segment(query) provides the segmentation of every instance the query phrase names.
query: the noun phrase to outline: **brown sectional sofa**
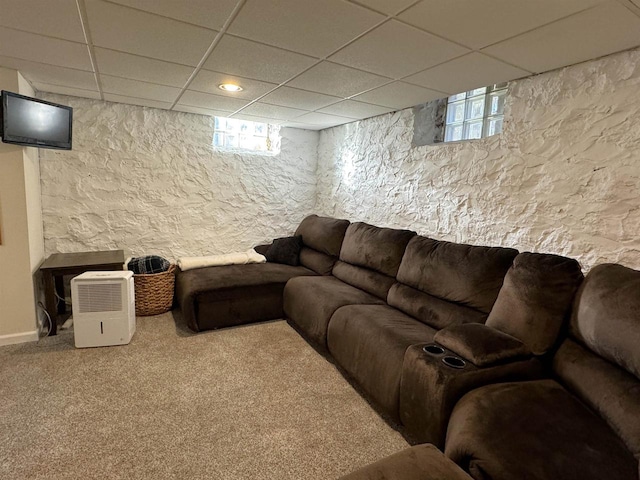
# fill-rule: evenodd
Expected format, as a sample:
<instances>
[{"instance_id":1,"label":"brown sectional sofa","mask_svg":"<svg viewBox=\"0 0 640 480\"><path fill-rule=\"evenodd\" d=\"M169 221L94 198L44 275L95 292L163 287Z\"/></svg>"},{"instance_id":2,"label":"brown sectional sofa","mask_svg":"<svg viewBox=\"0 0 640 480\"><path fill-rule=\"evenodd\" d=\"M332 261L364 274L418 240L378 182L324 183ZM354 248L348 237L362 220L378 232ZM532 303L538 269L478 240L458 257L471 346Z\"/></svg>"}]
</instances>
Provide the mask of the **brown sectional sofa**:
<instances>
[{"instance_id":1,"label":"brown sectional sofa","mask_svg":"<svg viewBox=\"0 0 640 480\"><path fill-rule=\"evenodd\" d=\"M284 317L312 344L327 354L382 413L400 427L412 443L429 442L442 449L476 479L620 478L637 480L640 454L640 319L640 273L617 265L594 268L585 282L578 262L562 256L518 252L514 249L463 245L426 238L408 230L389 229L312 215L303 220L295 233L302 236L301 266L266 264L207 268L178 273L177 297L188 325L195 331ZM433 447L414 447L353 474L353 479L470 478L456 472L445 475L447 461L433 452ZM593 468L588 468L588 453L593 452Z\"/></svg>"}]
</instances>

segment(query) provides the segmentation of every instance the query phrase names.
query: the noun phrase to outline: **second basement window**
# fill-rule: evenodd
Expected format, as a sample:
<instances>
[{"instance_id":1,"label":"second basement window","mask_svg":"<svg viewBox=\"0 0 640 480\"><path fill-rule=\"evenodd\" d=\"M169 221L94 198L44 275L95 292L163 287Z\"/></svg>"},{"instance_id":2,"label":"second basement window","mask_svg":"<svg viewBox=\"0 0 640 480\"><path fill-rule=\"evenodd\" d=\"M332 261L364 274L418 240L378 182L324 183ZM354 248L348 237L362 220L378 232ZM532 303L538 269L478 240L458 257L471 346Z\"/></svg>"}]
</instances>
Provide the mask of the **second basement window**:
<instances>
[{"instance_id":1,"label":"second basement window","mask_svg":"<svg viewBox=\"0 0 640 480\"><path fill-rule=\"evenodd\" d=\"M276 141L278 136L278 127L270 124L223 117L215 117L213 144L214 146L222 149L277 153L278 142Z\"/></svg>"},{"instance_id":2,"label":"second basement window","mask_svg":"<svg viewBox=\"0 0 640 480\"><path fill-rule=\"evenodd\" d=\"M502 83L476 89L449 97L447 102L444 141L449 142L487 137L501 133L503 124L504 106L507 89L507 83Z\"/></svg>"}]
</instances>

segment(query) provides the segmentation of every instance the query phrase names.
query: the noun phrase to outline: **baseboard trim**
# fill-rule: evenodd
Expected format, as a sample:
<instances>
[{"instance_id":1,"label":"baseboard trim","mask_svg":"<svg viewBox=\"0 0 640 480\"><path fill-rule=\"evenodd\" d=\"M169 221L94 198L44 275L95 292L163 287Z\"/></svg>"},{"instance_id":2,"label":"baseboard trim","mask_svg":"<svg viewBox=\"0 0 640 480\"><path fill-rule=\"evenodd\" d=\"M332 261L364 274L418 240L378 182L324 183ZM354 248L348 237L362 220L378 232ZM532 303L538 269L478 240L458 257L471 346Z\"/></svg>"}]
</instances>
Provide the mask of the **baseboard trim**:
<instances>
[{"instance_id":1,"label":"baseboard trim","mask_svg":"<svg viewBox=\"0 0 640 480\"><path fill-rule=\"evenodd\" d=\"M13 334L4 335L0 335L0 346L16 344L30 342L34 342L39 340L39 336L37 331L33 331L29 332L25 332Z\"/></svg>"}]
</instances>

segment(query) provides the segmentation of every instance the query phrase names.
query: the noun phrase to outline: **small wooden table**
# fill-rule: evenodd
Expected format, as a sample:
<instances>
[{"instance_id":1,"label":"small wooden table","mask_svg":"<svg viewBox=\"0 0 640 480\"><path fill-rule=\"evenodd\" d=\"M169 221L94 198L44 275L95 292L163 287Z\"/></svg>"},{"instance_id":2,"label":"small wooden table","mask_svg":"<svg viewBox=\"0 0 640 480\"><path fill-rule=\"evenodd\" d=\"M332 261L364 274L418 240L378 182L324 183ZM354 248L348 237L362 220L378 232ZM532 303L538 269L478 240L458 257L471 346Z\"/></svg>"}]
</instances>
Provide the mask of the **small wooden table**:
<instances>
[{"instance_id":1,"label":"small wooden table","mask_svg":"<svg viewBox=\"0 0 640 480\"><path fill-rule=\"evenodd\" d=\"M88 271L105 271L122 270L125 259L123 250L108 251L82 252L63 254L59 253L50 255L40 267L44 279L46 308L51 318L51 330L49 335L56 335L59 315L66 313L66 306L64 301L58 302L56 298L56 293L60 298L65 299L63 275L78 275Z\"/></svg>"}]
</instances>

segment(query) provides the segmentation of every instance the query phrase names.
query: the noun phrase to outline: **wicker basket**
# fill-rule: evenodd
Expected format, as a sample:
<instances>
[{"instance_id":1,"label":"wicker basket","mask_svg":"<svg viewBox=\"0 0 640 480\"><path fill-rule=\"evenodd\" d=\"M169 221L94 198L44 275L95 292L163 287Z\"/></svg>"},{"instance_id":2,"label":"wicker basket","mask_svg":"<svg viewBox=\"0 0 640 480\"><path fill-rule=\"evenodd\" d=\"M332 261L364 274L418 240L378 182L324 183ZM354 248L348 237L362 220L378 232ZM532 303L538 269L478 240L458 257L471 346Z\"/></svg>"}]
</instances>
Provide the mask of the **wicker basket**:
<instances>
[{"instance_id":1,"label":"wicker basket","mask_svg":"<svg viewBox=\"0 0 640 480\"><path fill-rule=\"evenodd\" d=\"M176 265L171 265L167 271L155 274L134 274L135 292L135 304L137 316L148 316L161 314L171 310L174 296L175 278Z\"/></svg>"}]
</instances>

